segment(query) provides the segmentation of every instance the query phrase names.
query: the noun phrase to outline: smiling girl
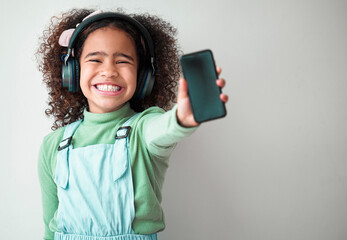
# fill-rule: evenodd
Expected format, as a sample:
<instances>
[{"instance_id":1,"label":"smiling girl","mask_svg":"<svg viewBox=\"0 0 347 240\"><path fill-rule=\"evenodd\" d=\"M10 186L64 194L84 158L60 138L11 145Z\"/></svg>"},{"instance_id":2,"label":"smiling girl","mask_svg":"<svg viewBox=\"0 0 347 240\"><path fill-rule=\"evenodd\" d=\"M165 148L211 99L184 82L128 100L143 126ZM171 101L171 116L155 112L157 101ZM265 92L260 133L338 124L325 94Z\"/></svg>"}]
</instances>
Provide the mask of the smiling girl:
<instances>
[{"instance_id":1,"label":"smiling girl","mask_svg":"<svg viewBox=\"0 0 347 240\"><path fill-rule=\"evenodd\" d=\"M42 193L43 215L45 226L45 239L84 240L135 240L157 239L156 233L163 230L165 226L161 201L161 191L170 155L177 142L193 133L198 125L194 120L190 106L187 85L184 79L180 80L177 103L174 107L176 85L180 74L177 45L175 39L175 29L168 23L156 17L148 15L129 15L81 9L68 11L60 17L53 17L51 26L44 33L40 47L37 53L41 58L40 67L49 92L49 107L45 114L54 117L53 131L44 138L39 154L38 169ZM224 87L225 81L219 78L216 84L220 87ZM221 100L226 102L228 97L221 93Z\"/></svg>"}]
</instances>

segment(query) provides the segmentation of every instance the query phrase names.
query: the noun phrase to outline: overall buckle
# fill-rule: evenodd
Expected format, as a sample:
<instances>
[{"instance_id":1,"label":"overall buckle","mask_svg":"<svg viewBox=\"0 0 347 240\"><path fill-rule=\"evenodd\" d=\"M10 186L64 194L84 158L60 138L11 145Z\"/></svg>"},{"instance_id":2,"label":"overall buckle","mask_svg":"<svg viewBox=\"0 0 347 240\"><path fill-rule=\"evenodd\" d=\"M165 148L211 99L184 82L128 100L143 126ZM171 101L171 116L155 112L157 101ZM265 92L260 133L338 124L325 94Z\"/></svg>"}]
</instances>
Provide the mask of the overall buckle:
<instances>
[{"instance_id":1,"label":"overall buckle","mask_svg":"<svg viewBox=\"0 0 347 240\"><path fill-rule=\"evenodd\" d=\"M59 151L64 149L70 145L72 140L72 137L68 137L70 138L67 138L61 141L59 145L58 150Z\"/></svg>"},{"instance_id":2,"label":"overall buckle","mask_svg":"<svg viewBox=\"0 0 347 240\"><path fill-rule=\"evenodd\" d=\"M129 126L125 126L127 127L120 127L117 131L115 138L116 139L121 139L125 138L129 135L131 127Z\"/></svg>"}]
</instances>

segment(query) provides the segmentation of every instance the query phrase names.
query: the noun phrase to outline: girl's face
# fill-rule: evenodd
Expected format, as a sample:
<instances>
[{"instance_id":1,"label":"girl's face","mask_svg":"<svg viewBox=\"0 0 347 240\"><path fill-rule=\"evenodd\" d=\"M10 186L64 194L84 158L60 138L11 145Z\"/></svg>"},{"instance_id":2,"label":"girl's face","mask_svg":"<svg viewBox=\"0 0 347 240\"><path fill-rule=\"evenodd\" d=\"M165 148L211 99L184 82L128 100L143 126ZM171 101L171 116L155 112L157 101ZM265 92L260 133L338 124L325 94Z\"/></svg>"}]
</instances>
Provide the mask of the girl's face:
<instances>
[{"instance_id":1,"label":"girl's face","mask_svg":"<svg viewBox=\"0 0 347 240\"><path fill-rule=\"evenodd\" d=\"M136 89L137 73L138 60L137 57L135 43L125 31L112 27L104 27L96 30L89 34L84 44L80 58L80 83L81 89L88 102L90 112L95 113L105 113L114 111L119 109L132 98Z\"/></svg>"}]
</instances>

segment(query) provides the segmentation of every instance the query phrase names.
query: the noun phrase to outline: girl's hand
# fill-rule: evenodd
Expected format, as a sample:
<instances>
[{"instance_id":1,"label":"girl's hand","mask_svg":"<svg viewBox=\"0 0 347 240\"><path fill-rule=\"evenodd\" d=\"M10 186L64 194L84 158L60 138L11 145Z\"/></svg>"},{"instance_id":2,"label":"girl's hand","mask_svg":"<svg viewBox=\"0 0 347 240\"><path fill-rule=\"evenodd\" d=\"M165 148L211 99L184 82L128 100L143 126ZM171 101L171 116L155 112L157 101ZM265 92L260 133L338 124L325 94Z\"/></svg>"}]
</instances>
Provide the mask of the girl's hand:
<instances>
[{"instance_id":1,"label":"girl's hand","mask_svg":"<svg viewBox=\"0 0 347 240\"><path fill-rule=\"evenodd\" d=\"M179 82L178 94L177 99L177 113L176 111L178 122L179 124L184 127L194 127L200 125L194 119L193 113L192 112L189 98L188 93L188 86L186 80L182 77ZM226 83L224 79L217 79L215 84L221 88L225 87L225 83ZM220 98L225 104L228 100L228 95L221 93ZM221 72L221 67L216 68L217 72L218 76L219 76Z\"/></svg>"}]
</instances>

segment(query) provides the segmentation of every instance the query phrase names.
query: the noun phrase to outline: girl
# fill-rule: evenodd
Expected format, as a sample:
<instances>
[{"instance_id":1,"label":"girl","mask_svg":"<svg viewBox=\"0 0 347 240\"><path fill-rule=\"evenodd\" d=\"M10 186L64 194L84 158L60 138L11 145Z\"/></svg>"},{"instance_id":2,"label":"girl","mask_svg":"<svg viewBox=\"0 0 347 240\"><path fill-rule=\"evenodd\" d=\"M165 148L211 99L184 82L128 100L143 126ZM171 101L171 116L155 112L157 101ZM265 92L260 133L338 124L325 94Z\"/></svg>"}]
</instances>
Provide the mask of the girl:
<instances>
[{"instance_id":1,"label":"girl","mask_svg":"<svg viewBox=\"0 0 347 240\"><path fill-rule=\"evenodd\" d=\"M156 233L165 228L163 213L161 206L161 191L169 157L177 142L192 133L198 125L194 120L189 102L187 85L184 79L180 80L178 92L177 105L167 112L175 98L176 82L180 74L177 45L174 36L176 31L171 25L156 17L148 15L129 15L81 9L68 11L61 18L53 17L49 28L44 33L38 53L41 57L40 68L49 91L49 108L45 111L48 116L54 116L53 132L44 138L39 154L38 169L42 192L43 216L45 227L44 239L87 240L103 239L114 240L144 240L157 238ZM219 78L217 85L224 88L225 81ZM221 94L222 101L227 102L227 95Z\"/></svg>"}]
</instances>

